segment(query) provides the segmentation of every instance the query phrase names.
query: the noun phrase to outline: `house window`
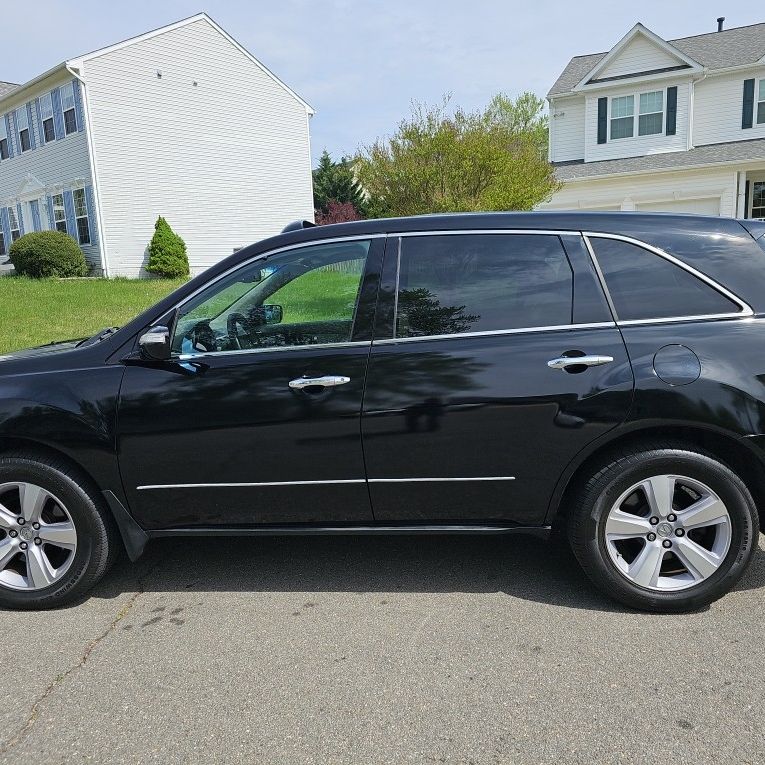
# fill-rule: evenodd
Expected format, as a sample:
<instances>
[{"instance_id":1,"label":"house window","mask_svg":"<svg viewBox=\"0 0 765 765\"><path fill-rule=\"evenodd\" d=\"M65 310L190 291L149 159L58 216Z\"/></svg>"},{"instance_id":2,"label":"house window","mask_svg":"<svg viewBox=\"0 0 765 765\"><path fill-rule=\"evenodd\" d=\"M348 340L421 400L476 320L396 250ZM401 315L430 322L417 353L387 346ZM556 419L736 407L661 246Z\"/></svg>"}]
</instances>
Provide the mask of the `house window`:
<instances>
[{"instance_id":1,"label":"house window","mask_svg":"<svg viewBox=\"0 0 765 765\"><path fill-rule=\"evenodd\" d=\"M65 212L63 194L57 194L52 196L54 221L55 229L63 233L67 233L66 217Z\"/></svg>"},{"instance_id":2,"label":"house window","mask_svg":"<svg viewBox=\"0 0 765 765\"><path fill-rule=\"evenodd\" d=\"M51 94L48 93L40 98L40 114L42 122L42 131L44 142L47 143L55 140L55 131L53 111L52 98Z\"/></svg>"},{"instance_id":3,"label":"house window","mask_svg":"<svg viewBox=\"0 0 765 765\"><path fill-rule=\"evenodd\" d=\"M30 129L26 107L22 107L16 111L16 120L21 152L25 152L31 149L31 144Z\"/></svg>"},{"instance_id":4,"label":"house window","mask_svg":"<svg viewBox=\"0 0 765 765\"><path fill-rule=\"evenodd\" d=\"M754 182L752 186L752 204L751 217L756 219L765 220L765 182Z\"/></svg>"},{"instance_id":5,"label":"house window","mask_svg":"<svg viewBox=\"0 0 765 765\"><path fill-rule=\"evenodd\" d=\"M664 92L660 90L655 92L641 93L639 99L638 136L648 135L659 134L663 132L663 124Z\"/></svg>"},{"instance_id":6,"label":"house window","mask_svg":"<svg viewBox=\"0 0 765 765\"><path fill-rule=\"evenodd\" d=\"M8 137L5 124L5 119L0 115L0 161L5 160L9 158L9 154Z\"/></svg>"},{"instance_id":7,"label":"house window","mask_svg":"<svg viewBox=\"0 0 765 765\"><path fill-rule=\"evenodd\" d=\"M73 195L78 238L79 245L86 245L91 243L85 192L83 188L73 190Z\"/></svg>"},{"instance_id":8,"label":"house window","mask_svg":"<svg viewBox=\"0 0 765 765\"><path fill-rule=\"evenodd\" d=\"M756 114L756 120L758 124L765 124L765 79L759 80L759 87L758 100Z\"/></svg>"},{"instance_id":9,"label":"house window","mask_svg":"<svg viewBox=\"0 0 765 765\"><path fill-rule=\"evenodd\" d=\"M634 95L611 98L611 139L616 139L630 137L634 136Z\"/></svg>"},{"instance_id":10,"label":"house window","mask_svg":"<svg viewBox=\"0 0 765 765\"><path fill-rule=\"evenodd\" d=\"M18 238L19 240L21 234L20 229L20 224L16 214L16 210L12 207L7 207L8 211L10 227L11 242L15 242Z\"/></svg>"},{"instance_id":11,"label":"house window","mask_svg":"<svg viewBox=\"0 0 765 765\"><path fill-rule=\"evenodd\" d=\"M65 135L69 135L77 131L77 127L74 98L73 83L69 84L61 88L61 95L64 123Z\"/></svg>"}]
</instances>

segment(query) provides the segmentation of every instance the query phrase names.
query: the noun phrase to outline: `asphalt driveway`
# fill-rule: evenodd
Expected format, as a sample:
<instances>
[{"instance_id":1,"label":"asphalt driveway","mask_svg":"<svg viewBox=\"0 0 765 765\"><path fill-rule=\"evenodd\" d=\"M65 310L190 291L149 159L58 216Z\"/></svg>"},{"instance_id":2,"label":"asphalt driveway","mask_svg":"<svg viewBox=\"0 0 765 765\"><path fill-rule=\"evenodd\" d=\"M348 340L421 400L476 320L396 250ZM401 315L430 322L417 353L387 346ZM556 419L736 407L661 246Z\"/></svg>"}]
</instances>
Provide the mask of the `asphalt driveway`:
<instances>
[{"instance_id":1,"label":"asphalt driveway","mask_svg":"<svg viewBox=\"0 0 765 765\"><path fill-rule=\"evenodd\" d=\"M0 675L0 763L353 763L759 763L765 761L763 641L765 634L765 551L761 545L752 569L735 592L701 613L679 617L631 613L604 600L559 550L536 539L488 537L210 539L155 541L139 564L120 563L86 603L59 612L0 614L4 669Z\"/></svg>"}]
</instances>

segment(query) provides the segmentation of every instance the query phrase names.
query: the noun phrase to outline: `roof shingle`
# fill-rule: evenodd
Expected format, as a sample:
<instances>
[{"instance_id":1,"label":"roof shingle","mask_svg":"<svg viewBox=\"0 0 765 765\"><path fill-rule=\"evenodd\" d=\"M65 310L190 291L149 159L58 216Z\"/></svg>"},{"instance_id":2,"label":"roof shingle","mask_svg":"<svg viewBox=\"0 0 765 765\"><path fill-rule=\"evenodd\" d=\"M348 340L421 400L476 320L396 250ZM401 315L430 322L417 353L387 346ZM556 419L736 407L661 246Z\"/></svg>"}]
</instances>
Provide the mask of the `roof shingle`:
<instances>
[{"instance_id":1,"label":"roof shingle","mask_svg":"<svg viewBox=\"0 0 765 765\"><path fill-rule=\"evenodd\" d=\"M17 84L1 81L0 82L0 98L2 98L10 93L19 87Z\"/></svg>"}]
</instances>

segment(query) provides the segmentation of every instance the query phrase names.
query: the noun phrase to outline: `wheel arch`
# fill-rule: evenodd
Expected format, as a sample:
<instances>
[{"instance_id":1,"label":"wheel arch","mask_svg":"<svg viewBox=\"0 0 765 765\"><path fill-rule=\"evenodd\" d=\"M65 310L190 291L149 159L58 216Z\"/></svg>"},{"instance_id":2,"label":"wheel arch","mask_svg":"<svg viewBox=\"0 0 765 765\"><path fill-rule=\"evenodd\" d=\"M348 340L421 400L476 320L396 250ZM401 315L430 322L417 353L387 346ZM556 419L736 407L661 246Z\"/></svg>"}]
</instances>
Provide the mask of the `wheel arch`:
<instances>
[{"instance_id":1,"label":"wheel arch","mask_svg":"<svg viewBox=\"0 0 765 765\"><path fill-rule=\"evenodd\" d=\"M611 454L643 444L649 445L656 440L668 441L692 450L700 448L711 454L729 467L743 480L753 497L762 523L765 519L765 463L753 446L747 443L747 439L726 432L690 425L651 425L615 434L605 442L601 441L572 461L559 479L550 501L545 523L559 528L566 517L572 495L594 470L595 466L603 462Z\"/></svg>"}]
</instances>

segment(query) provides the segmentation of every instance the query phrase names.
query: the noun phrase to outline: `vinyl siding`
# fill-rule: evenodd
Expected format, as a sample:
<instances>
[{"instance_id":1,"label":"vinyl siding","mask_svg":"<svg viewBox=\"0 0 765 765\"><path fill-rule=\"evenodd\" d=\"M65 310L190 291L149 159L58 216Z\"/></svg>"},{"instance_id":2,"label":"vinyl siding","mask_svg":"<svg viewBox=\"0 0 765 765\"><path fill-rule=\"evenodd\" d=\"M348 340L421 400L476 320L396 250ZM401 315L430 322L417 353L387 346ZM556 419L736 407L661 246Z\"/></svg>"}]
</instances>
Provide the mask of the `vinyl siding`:
<instances>
[{"instance_id":1,"label":"vinyl siding","mask_svg":"<svg viewBox=\"0 0 765 765\"><path fill-rule=\"evenodd\" d=\"M157 216L162 214L186 242L192 270L197 273L231 253L233 249L276 233L290 220L313 217L308 115L305 107L205 20L200 20L85 61L83 72L91 118L94 153L98 173L101 210L111 274L135 276L141 275Z\"/></svg>"},{"instance_id":2,"label":"vinyl siding","mask_svg":"<svg viewBox=\"0 0 765 765\"><path fill-rule=\"evenodd\" d=\"M579 159L583 159L585 154L585 99L583 95L571 98L556 99L551 103L550 114L550 161L557 162Z\"/></svg>"},{"instance_id":3,"label":"vinyl siding","mask_svg":"<svg viewBox=\"0 0 765 765\"><path fill-rule=\"evenodd\" d=\"M694 125L693 144L697 146L765 137L765 124L756 124L756 105L759 79L765 79L765 66L750 71L716 76L710 76L696 84L694 99ZM755 116L752 128L742 130L742 104L744 79L755 78Z\"/></svg>"},{"instance_id":4,"label":"vinyl siding","mask_svg":"<svg viewBox=\"0 0 765 765\"><path fill-rule=\"evenodd\" d=\"M540 205L540 209L554 210L559 209L620 209L627 210L644 209L672 211L676 212L682 209L692 212L714 209L715 202L719 205L719 214L726 216L735 216L737 188L737 172L726 168L705 169L623 176L567 183L547 204Z\"/></svg>"},{"instance_id":5,"label":"vinyl siding","mask_svg":"<svg viewBox=\"0 0 765 765\"><path fill-rule=\"evenodd\" d=\"M681 65L683 61L665 51L640 33L632 39L613 61L597 74L597 79L605 78Z\"/></svg>"},{"instance_id":6,"label":"vinyl siding","mask_svg":"<svg viewBox=\"0 0 765 765\"><path fill-rule=\"evenodd\" d=\"M657 82L622 84L618 87L595 91L587 94L584 119L585 139L585 162L646 155L655 153L687 150L688 143L689 81L662 81ZM637 120L635 120L634 136L630 138L612 139L610 129L610 98L628 95L635 95L634 108L636 114L639 109L639 94L656 90L664 90L664 131L666 127L666 87L677 86L677 114L675 135L667 136L663 130L660 134L641 136L637 135ZM609 97L609 118L607 143L597 144L597 107L598 97Z\"/></svg>"},{"instance_id":7,"label":"vinyl siding","mask_svg":"<svg viewBox=\"0 0 765 765\"><path fill-rule=\"evenodd\" d=\"M32 127L35 132L36 148L23 153L16 153L13 158L0 162L0 207L16 204L20 196L25 200L22 204L26 231L33 231L29 196L24 191L39 184L43 187L33 193L33 198L44 199L40 207L43 228L52 228L48 221L46 196L74 185L84 186L91 183L91 171L85 132L77 132L66 137L43 145L40 137L42 133L36 108L32 108ZM52 88L71 82L71 75L65 73L58 80L48 81L38 90L24 91L19 100L0 105L0 115L49 92ZM91 245L82 248L88 262L98 270L102 264L99 247Z\"/></svg>"}]
</instances>

